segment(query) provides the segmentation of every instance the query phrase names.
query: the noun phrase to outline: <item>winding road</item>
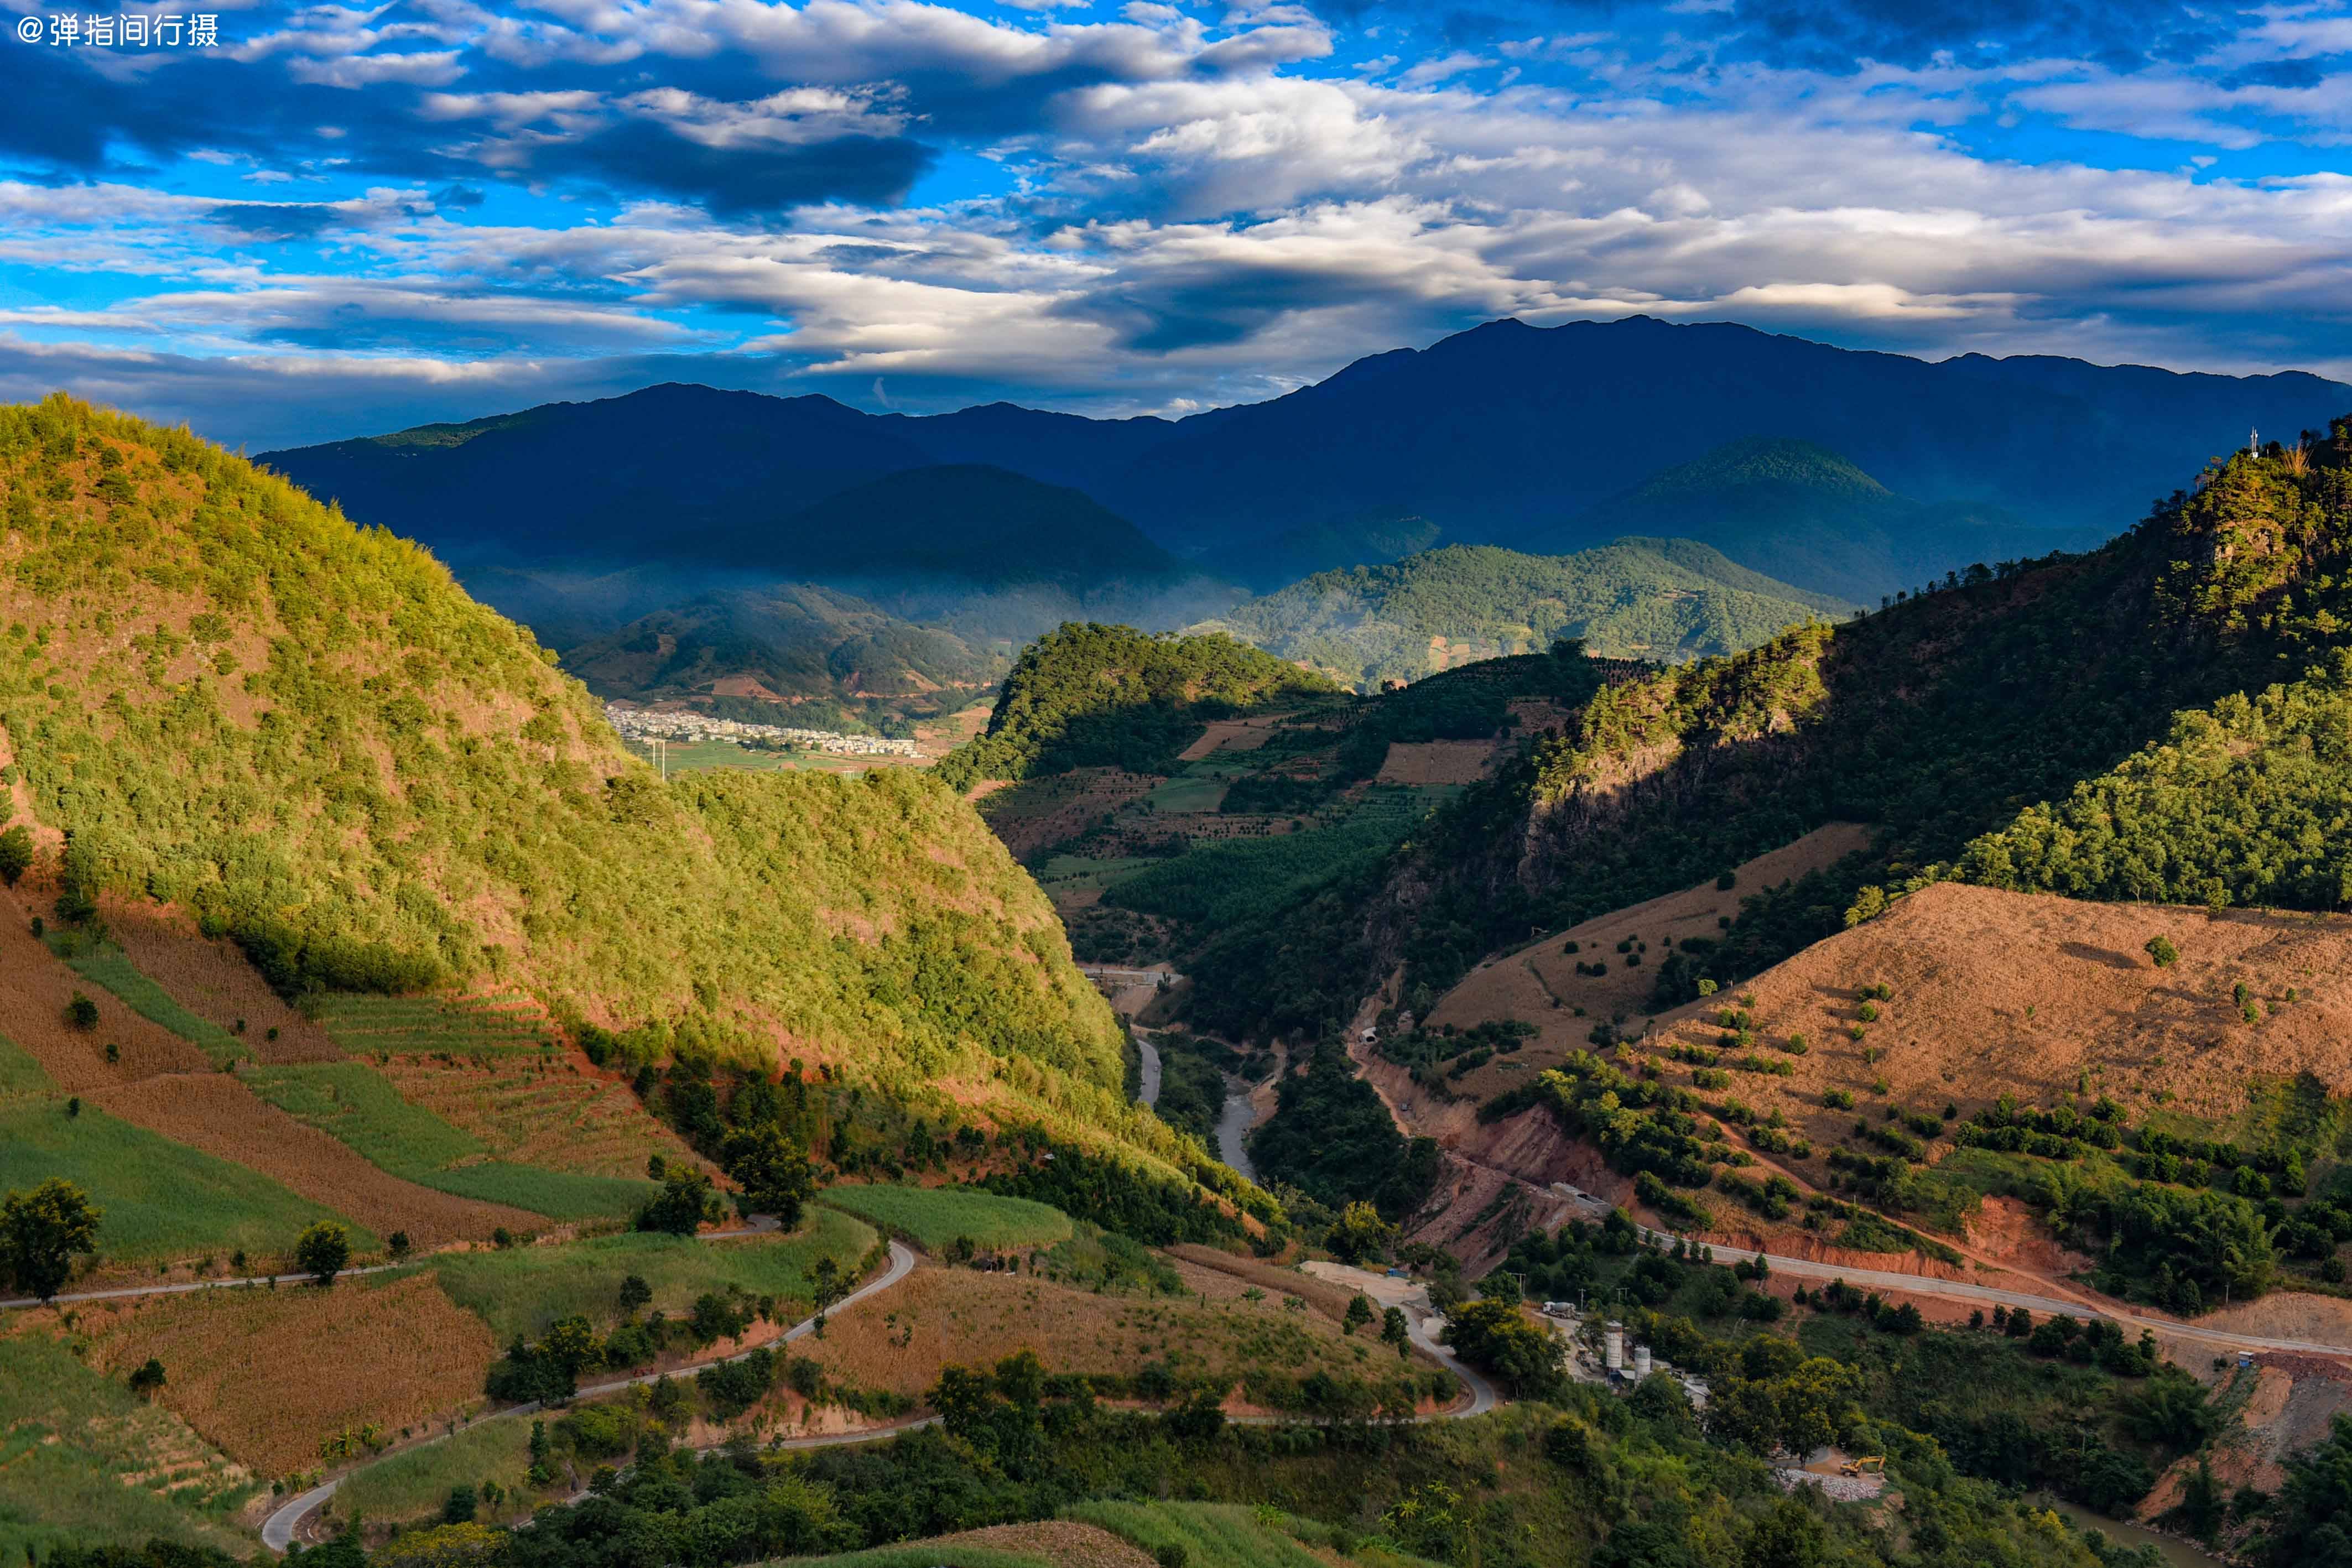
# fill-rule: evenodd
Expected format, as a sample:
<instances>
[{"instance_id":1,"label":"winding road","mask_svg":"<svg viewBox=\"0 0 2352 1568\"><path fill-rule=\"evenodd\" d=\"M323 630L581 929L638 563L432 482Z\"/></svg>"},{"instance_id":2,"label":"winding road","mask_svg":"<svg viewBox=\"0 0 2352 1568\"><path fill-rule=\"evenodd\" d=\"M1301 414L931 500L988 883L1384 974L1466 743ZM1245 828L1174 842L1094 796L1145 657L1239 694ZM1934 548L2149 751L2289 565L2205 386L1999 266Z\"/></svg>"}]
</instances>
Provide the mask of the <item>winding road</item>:
<instances>
[{"instance_id":1,"label":"winding road","mask_svg":"<svg viewBox=\"0 0 2352 1568\"><path fill-rule=\"evenodd\" d=\"M302 1521L329 1500L350 1476L364 1467L356 1467L288 1500L268 1517L260 1531L265 1547L281 1554L287 1552ZM888 1244L889 1264L884 1272L835 1302L828 1312L837 1312L897 1285L914 1269L917 1260L912 1249L895 1239ZM649 1374L579 1387L573 1398L583 1399L651 1384L665 1376L678 1376L743 1359L767 1345L727 1356ZM813 1448L872 1440L914 1428L904 1426L877 1431L822 1435L786 1442L786 1448ZM529 1416L543 1408L536 1402L503 1408L458 1429L470 1432L488 1422ZM814 1332L816 1318L813 1316L786 1331L774 1343L789 1343ZM403 1454L445 1438L445 1433L394 1450Z\"/></svg>"}]
</instances>

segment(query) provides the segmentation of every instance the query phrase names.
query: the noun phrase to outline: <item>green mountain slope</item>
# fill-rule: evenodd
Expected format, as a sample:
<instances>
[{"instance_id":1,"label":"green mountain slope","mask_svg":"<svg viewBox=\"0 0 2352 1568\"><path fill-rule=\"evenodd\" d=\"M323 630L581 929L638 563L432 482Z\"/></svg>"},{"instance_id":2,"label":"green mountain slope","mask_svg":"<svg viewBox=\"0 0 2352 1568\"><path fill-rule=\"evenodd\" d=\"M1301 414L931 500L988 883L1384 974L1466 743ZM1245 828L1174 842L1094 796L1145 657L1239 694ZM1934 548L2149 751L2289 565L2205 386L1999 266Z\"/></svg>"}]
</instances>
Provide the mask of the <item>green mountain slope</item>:
<instances>
[{"instance_id":1,"label":"green mountain slope","mask_svg":"<svg viewBox=\"0 0 2352 1568\"><path fill-rule=\"evenodd\" d=\"M1002 675L1010 659L992 645L975 648L950 631L913 624L847 594L809 584L781 583L770 588L709 593L639 618L615 632L567 651L563 664L601 697L643 700L733 698L770 706L770 722L828 728L898 726L949 711Z\"/></svg>"},{"instance_id":2,"label":"green mountain slope","mask_svg":"<svg viewBox=\"0 0 2352 1568\"><path fill-rule=\"evenodd\" d=\"M1759 643L1792 622L1852 608L1833 598L1790 587L1738 566L1715 549L1685 539L1628 538L1567 557L1531 556L1492 547L1448 546L1389 564L1320 573L1236 608L1202 629L1220 630L1289 658L1326 669L1360 686L1415 678L1476 659L1541 650L1560 636L1580 637L1596 655L1667 662L1734 652Z\"/></svg>"},{"instance_id":3,"label":"green mountain slope","mask_svg":"<svg viewBox=\"0 0 2352 1568\"><path fill-rule=\"evenodd\" d=\"M1140 771L1168 763L1210 718L1337 690L1329 681L1221 634L1151 635L1123 626L1072 622L1034 643L1021 653L1005 683L985 732L941 761L941 779L961 789L984 779L1015 779L1081 766L1108 764Z\"/></svg>"},{"instance_id":4,"label":"green mountain slope","mask_svg":"<svg viewBox=\"0 0 2352 1568\"><path fill-rule=\"evenodd\" d=\"M766 1063L797 1055L906 1096L961 1080L977 1100L1157 1162L1200 1163L1159 1124L1123 1103L1118 1026L1080 975L1048 905L963 802L922 774L688 776L667 785L622 751L590 695L523 631L467 598L429 554L381 530L358 528L284 482L195 439L59 398L0 413L0 717L16 811L40 825L46 865L69 908L105 892L176 903L236 939L281 988L393 989L475 984L530 990L561 1017L627 1032L614 1050Z\"/></svg>"},{"instance_id":5,"label":"green mountain slope","mask_svg":"<svg viewBox=\"0 0 2352 1568\"><path fill-rule=\"evenodd\" d=\"M1809 441L1759 436L1728 443L1595 504L1573 521L1529 535L1525 549L1566 549L1601 531L1683 537L1713 546L1741 564L1775 579L1857 601L1871 601L1940 576L1960 551L1986 562L2045 553L2055 546L2089 542L2075 536L2027 526L1999 508L1962 502L1920 503L1896 495L1846 458Z\"/></svg>"}]
</instances>

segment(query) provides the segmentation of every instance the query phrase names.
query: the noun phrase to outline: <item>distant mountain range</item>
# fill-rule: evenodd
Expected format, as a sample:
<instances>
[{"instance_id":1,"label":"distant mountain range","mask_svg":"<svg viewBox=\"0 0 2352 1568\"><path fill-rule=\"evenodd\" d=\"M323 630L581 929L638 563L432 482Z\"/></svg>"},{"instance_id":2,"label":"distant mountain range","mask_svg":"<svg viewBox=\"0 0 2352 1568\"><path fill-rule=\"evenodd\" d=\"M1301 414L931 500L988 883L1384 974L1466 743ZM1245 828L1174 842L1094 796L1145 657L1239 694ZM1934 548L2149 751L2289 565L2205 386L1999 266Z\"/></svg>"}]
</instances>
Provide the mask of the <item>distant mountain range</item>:
<instances>
[{"instance_id":1,"label":"distant mountain range","mask_svg":"<svg viewBox=\"0 0 2352 1568\"><path fill-rule=\"evenodd\" d=\"M1195 630L1218 630L1368 690L1387 680L1411 681L1471 662L1543 650L1559 636L1581 637L1594 653L1668 663L1752 648L1795 622L1845 613L1853 607L1832 596L1810 593L1736 565L1713 548L1685 539L1626 538L1570 556L1537 556L1492 547L1451 546L1381 565L1322 572L1242 605Z\"/></svg>"},{"instance_id":2,"label":"distant mountain range","mask_svg":"<svg viewBox=\"0 0 2352 1568\"><path fill-rule=\"evenodd\" d=\"M1990 555L2032 555L2113 536L2208 457L2241 446L2250 428L2288 437L2352 404L2352 388L2303 373L2235 378L2040 357L1927 361L1831 347L1732 325L1679 325L1637 318L1539 329L1510 319L1364 360L1284 398L1183 418L1099 421L998 403L931 417L862 413L819 395L782 399L685 385L267 455L268 464L355 517L421 538L467 571L485 563L540 570L557 562L746 570L869 588L915 571L990 591L1036 583L1076 597L1233 577L1265 591L1307 571L1391 558L1438 539L1577 550L1632 532L1699 537L1736 561L1819 591L1873 596ZM1884 489L1761 471L1747 444L1759 437L1836 454ZM1716 491L1669 473L1725 448ZM895 476L904 480L842 508L821 504Z\"/></svg>"}]
</instances>

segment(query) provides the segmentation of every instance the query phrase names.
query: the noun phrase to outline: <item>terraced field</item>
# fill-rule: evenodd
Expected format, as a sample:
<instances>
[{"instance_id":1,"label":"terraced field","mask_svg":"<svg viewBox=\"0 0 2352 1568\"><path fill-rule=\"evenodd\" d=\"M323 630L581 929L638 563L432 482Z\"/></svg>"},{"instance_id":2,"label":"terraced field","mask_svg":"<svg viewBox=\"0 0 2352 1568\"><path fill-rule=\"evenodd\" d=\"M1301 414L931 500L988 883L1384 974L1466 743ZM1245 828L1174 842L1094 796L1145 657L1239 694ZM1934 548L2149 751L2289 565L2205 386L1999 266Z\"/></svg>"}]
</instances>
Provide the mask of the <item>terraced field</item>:
<instances>
[{"instance_id":1,"label":"terraced field","mask_svg":"<svg viewBox=\"0 0 2352 1568\"><path fill-rule=\"evenodd\" d=\"M446 1054L462 1061L543 1049L553 1044L553 1032L544 1014L526 998L394 998L336 994L320 999L316 1011L328 1034L345 1052L363 1057Z\"/></svg>"},{"instance_id":2,"label":"terraced field","mask_svg":"<svg viewBox=\"0 0 2352 1568\"><path fill-rule=\"evenodd\" d=\"M230 1517L256 1488L253 1479L166 1409L143 1403L121 1385L85 1366L47 1333L26 1328L0 1339L0 1562L23 1563L32 1552L46 1560L62 1544L142 1546L152 1539L215 1546L241 1555L252 1550L250 1538Z\"/></svg>"},{"instance_id":3,"label":"terraced field","mask_svg":"<svg viewBox=\"0 0 2352 1568\"><path fill-rule=\"evenodd\" d=\"M659 1155L671 1165L698 1163L698 1156L646 1109L625 1084L596 1076L575 1056L537 1059L509 1054L482 1066L437 1062L426 1058L394 1056L379 1069L410 1103L425 1108L470 1135L498 1159L554 1170L640 1180L651 1155Z\"/></svg>"},{"instance_id":4,"label":"terraced field","mask_svg":"<svg viewBox=\"0 0 2352 1568\"><path fill-rule=\"evenodd\" d=\"M493 1157L495 1151L473 1134L404 1097L392 1080L363 1061L345 1061L262 1069L250 1075L255 1091L294 1118L341 1142L383 1171L436 1191L507 1207L560 1221L626 1217L643 1206L657 1189L650 1181L544 1168ZM563 1125L555 1122L542 1127L546 1145L560 1150ZM441 1069L421 1076L427 1082L459 1076L457 1070ZM460 1085L446 1097L455 1104L466 1100Z\"/></svg>"}]
</instances>

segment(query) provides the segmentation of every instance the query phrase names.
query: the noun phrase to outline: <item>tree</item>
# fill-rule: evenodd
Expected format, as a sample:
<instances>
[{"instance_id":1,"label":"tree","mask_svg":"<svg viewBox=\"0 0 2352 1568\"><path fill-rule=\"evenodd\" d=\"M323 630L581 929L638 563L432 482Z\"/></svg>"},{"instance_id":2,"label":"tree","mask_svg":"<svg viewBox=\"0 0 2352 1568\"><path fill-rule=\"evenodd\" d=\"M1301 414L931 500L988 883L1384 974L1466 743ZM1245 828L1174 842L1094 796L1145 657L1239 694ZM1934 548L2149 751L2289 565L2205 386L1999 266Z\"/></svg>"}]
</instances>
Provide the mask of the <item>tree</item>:
<instances>
[{"instance_id":1,"label":"tree","mask_svg":"<svg viewBox=\"0 0 2352 1568\"><path fill-rule=\"evenodd\" d=\"M34 860L34 845L29 831L20 824L0 833L0 882L10 887L16 886Z\"/></svg>"},{"instance_id":2,"label":"tree","mask_svg":"<svg viewBox=\"0 0 2352 1568\"><path fill-rule=\"evenodd\" d=\"M294 1255L298 1267L323 1288L331 1287L336 1276L347 1266L352 1252L348 1232L341 1225L332 1221L320 1221L306 1228L298 1239Z\"/></svg>"},{"instance_id":3,"label":"tree","mask_svg":"<svg viewBox=\"0 0 2352 1568\"><path fill-rule=\"evenodd\" d=\"M1353 1296L1346 1311L1342 1324L1344 1333L1351 1335L1373 1320L1374 1314L1371 1303L1366 1296L1360 1292Z\"/></svg>"},{"instance_id":4,"label":"tree","mask_svg":"<svg viewBox=\"0 0 2352 1568\"><path fill-rule=\"evenodd\" d=\"M166 1380L165 1371L160 1359L152 1357L130 1374L126 1381L129 1388L134 1393L143 1396L163 1386Z\"/></svg>"},{"instance_id":5,"label":"tree","mask_svg":"<svg viewBox=\"0 0 2352 1568\"><path fill-rule=\"evenodd\" d=\"M625 1316L650 1303L653 1292L648 1283L642 1276L633 1273L625 1277L619 1287L617 1298L620 1312Z\"/></svg>"},{"instance_id":6,"label":"tree","mask_svg":"<svg viewBox=\"0 0 2352 1568\"><path fill-rule=\"evenodd\" d=\"M1498 1377L1519 1396L1540 1396L1557 1385L1564 1359L1563 1346L1549 1331L1529 1322L1513 1304L1489 1300L1464 1303L1449 1319L1443 1338L1466 1362Z\"/></svg>"},{"instance_id":7,"label":"tree","mask_svg":"<svg viewBox=\"0 0 2352 1568\"><path fill-rule=\"evenodd\" d=\"M787 1229L798 1227L805 1202L815 1188L813 1171L804 1150L772 1121L730 1131L721 1148L721 1165L741 1189L743 1205L748 1212L772 1215Z\"/></svg>"},{"instance_id":8,"label":"tree","mask_svg":"<svg viewBox=\"0 0 2352 1568\"><path fill-rule=\"evenodd\" d=\"M414 1249L411 1239L406 1230L394 1230L386 1238L389 1255L394 1262L406 1260Z\"/></svg>"},{"instance_id":9,"label":"tree","mask_svg":"<svg viewBox=\"0 0 2352 1568\"><path fill-rule=\"evenodd\" d=\"M1394 1347L1402 1360L1409 1357L1411 1346L1408 1320L1404 1312L1400 1307L1391 1306L1384 1311L1381 1338L1383 1343Z\"/></svg>"},{"instance_id":10,"label":"tree","mask_svg":"<svg viewBox=\"0 0 2352 1568\"><path fill-rule=\"evenodd\" d=\"M441 1517L443 1524L465 1524L476 1521L478 1506L476 1490L473 1486L460 1484L452 1488L445 1502Z\"/></svg>"},{"instance_id":11,"label":"tree","mask_svg":"<svg viewBox=\"0 0 2352 1568\"><path fill-rule=\"evenodd\" d=\"M46 1301L70 1278L73 1257L96 1253L96 1229L104 1211L89 1204L86 1195L70 1182L52 1177L26 1193L11 1191L0 1207L0 1267L20 1290Z\"/></svg>"},{"instance_id":12,"label":"tree","mask_svg":"<svg viewBox=\"0 0 2352 1568\"><path fill-rule=\"evenodd\" d=\"M2145 946L2144 949L2149 956L2155 967L2158 968L2169 967L2179 960L2178 949L2165 936L2158 936L2150 939Z\"/></svg>"},{"instance_id":13,"label":"tree","mask_svg":"<svg viewBox=\"0 0 2352 1568\"><path fill-rule=\"evenodd\" d=\"M1397 1237L1396 1228L1384 1221L1371 1203L1360 1200L1349 1203L1326 1237L1326 1246L1339 1261L1352 1265L1386 1258Z\"/></svg>"},{"instance_id":14,"label":"tree","mask_svg":"<svg viewBox=\"0 0 2352 1568\"><path fill-rule=\"evenodd\" d=\"M672 1174L665 1182L663 1192L641 1209L635 1223L637 1230L693 1237L706 1220L715 1221L724 1218L724 1207L714 1192L709 1178L697 1169Z\"/></svg>"},{"instance_id":15,"label":"tree","mask_svg":"<svg viewBox=\"0 0 2352 1568\"><path fill-rule=\"evenodd\" d=\"M77 989L71 993L70 998L63 1009L63 1019L68 1027L80 1032L94 1031L100 1021L100 1011L94 1001L84 993Z\"/></svg>"}]
</instances>

